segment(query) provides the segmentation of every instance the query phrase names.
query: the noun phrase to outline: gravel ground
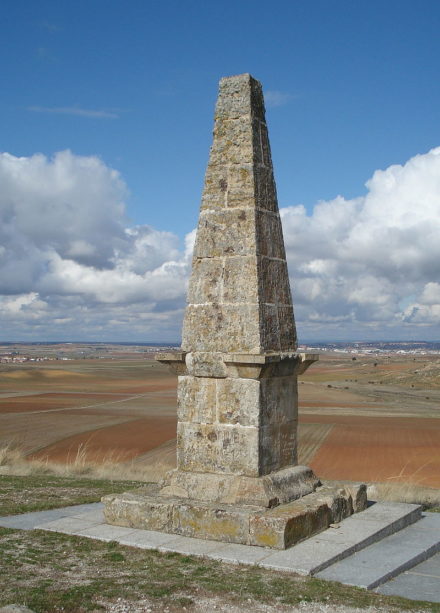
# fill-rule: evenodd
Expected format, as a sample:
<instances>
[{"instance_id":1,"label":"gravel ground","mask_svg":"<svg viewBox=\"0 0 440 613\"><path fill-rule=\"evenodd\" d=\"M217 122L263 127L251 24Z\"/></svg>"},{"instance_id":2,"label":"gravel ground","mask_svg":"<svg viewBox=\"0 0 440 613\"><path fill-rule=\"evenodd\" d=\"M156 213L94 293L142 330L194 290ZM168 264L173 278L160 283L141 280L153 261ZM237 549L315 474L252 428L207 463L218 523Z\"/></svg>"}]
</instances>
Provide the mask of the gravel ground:
<instances>
[{"instance_id":1,"label":"gravel ground","mask_svg":"<svg viewBox=\"0 0 440 613\"><path fill-rule=\"evenodd\" d=\"M302 602L295 606L283 605L279 603L273 604L266 604L249 599L245 602L235 603L224 598L216 597L200 597L190 605L185 606L175 605L164 606L163 604L158 605L152 601L144 600L136 602L129 602L119 598L117 602L109 604L105 603L107 613L182 613L186 611L190 613L210 613L214 611L218 613L372 613L397 611L386 607L379 607L357 608L340 605L318 603ZM423 613L423 610L411 612L414 613Z\"/></svg>"}]
</instances>

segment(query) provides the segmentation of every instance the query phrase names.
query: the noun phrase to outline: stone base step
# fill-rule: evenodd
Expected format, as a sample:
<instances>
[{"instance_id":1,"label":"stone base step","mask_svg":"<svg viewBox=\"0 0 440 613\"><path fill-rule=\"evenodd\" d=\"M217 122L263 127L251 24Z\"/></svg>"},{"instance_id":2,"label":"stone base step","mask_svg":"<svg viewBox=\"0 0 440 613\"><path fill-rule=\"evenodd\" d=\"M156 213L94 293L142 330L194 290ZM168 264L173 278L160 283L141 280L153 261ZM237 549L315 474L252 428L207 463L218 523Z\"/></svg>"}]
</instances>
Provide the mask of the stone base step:
<instances>
[{"instance_id":1,"label":"stone base step","mask_svg":"<svg viewBox=\"0 0 440 613\"><path fill-rule=\"evenodd\" d=\"M275 553L262 561L261 566L278 570L290 570L303 575L315 575L333 564L350 556L354 553L363 549L419 520L422 514L422 506L400 503L375 503L365 510L346 519L338 527L330 528L308 539L285 551Z\"/></svg>"},{"instance_id":2,"label":"stone base step","mask_svg":"<svg viewBox=\"0 0 440 613\"><path fill-rule=\"evenodd\" d=\"M366 501L366 485L359 484L344 488L319 487L315 492L288 503L271 508L232 505L199 501L176 497L172 498L161 496L160 492L148 487L132 492L106 496L102 499L105 505L104 512L106 520L109 524L153 531L160 531L190 537L278 549L284 549L326 529L330 525L343 519L364 508Z\"/></svg>"},{"instance_id":3,"label":"stone base step","mask_svg":"<svg viewBox=\"0 0 440 613\"><path fill-rule=\"evenodd\" d=\"M440 550L440 515L427 513L419 521L395 533L320 572L316 576L323 579L337 581L344 584L373 589L432 556Z\"/></svg>"}]
</instances>

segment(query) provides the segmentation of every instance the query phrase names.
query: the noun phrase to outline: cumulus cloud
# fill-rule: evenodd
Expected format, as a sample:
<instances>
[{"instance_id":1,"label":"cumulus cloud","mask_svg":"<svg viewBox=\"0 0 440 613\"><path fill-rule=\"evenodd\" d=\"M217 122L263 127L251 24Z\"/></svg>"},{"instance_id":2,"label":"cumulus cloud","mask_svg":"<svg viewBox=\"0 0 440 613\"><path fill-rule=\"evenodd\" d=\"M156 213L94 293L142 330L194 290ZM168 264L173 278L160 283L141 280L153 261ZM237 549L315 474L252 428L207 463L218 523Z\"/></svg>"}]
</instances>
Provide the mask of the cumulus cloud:
<instances>
[{"instance_id":1,"label":"cumulus cloud","mask_svg":"<svg viewBox=\"0 0 440 613\"><path fill-rule=\"evenodd\" d=\"M172 323L166 338L178 339L180 331L177 323L183 310L191 249L180 249L178 238L171 233L144 226L129 227L125 215L125 203L128 191L118 172L108 167L99 158L78 156L64 150L50 159L40 154L27 158L19 158L6 153L0 155L0 296L0 320L9 338L24 338L27 334L48 337L114 338L124 337L154 338L168 317Z\"/></svg>"},{"instance_id":2,"label":"cumulus cloud","mask_svg":"<svg viewBox=\"0 0 440 613\"><path fill-rule=\"evenodd\" d=\"M40 154L22 159L5 153L0 156L0 319L4 339L175 340L179 339L195 232L187 234L183 246L174 234L147 226L130 226L124 214L128 190L119 173L105 165L99 158L78 156L64 150L50 159ZM301 204L281 209L286 247L300 338L439 338L440 325L440 147L425 154L413 157L407 163L376 171L367 183L368 193L351 201L339 196L333 200L319 202L309 214Z\"/></svg>"},{"instance_id":3,"label":"cumulus cloud","mask_svg":"<svg viewBox=\"0 0 440 613\"><path fill-rule=\"evenodd\" d=\"M378 170L366 184L369 192L363 197L348 201L340 196L331 201L319 202L309 216L303 206L288 207L281 210L287 251L298 318L305 336L324 334L343 337L379 335L396 338L406 334L423 335L423 327L431 326L439 333L440 313L440 146L425 154L413 157L405 165L394 165L384 170Z\"/></svg>"}]
</instances>

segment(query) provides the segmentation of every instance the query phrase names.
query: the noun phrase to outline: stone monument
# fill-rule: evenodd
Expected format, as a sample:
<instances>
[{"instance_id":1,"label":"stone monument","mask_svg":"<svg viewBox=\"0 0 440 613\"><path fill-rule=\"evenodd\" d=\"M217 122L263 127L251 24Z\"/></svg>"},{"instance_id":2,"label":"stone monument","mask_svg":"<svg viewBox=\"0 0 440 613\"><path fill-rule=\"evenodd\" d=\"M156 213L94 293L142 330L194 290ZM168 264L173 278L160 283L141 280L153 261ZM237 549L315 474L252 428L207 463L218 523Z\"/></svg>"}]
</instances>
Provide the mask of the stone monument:
<instances>
[{"instance_id":1,"label":"stone monument","mask_svg":"<svg viewBox=\"0 0 440 613\"><path fill-rule=\"evenodd\" d=\"M298 353L293 309L267 129L261 84L247 74L222 79L215 114L214 138L206 173L184 321L181 352L158 355L178 376L177 470L171 472L160 486L145 488L137 492L105 497L105 515L109 523L232 542L284 548L362 508L365 501L365 488L335 489L323 488L310 468L297 465L297 377L319 356Z\"/></svg>"}]
</instances>

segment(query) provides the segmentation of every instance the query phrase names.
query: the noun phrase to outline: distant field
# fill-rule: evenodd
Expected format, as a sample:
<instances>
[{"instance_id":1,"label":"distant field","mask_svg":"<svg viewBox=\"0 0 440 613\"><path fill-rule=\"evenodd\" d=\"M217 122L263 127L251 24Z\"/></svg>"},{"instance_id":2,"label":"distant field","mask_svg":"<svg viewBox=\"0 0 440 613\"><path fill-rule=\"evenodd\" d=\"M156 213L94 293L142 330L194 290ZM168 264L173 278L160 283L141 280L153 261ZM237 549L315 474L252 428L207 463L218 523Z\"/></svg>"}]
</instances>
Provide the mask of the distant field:
<instances>
[{"instance_id":1,"label":"distant field","mask_svg":"<svg viewBox=\"0 0 440 613\"><path fill-rule=\"evenodd\" d=\"M312 466L321 478L395 482L409 482L440 488L440 361L438 357L416 356L373 357L326 354L301 377L299 387L300 404L299 457L301 462ZM176 424L176 377L168 373L164 366L146 358L102 360L85 359L17 365L0 364L0 446L14 442L34 457L65 462L74 457L78 450L86 448L90 458L98 460L109 455L120 461L155 462L173 466Z\"/></svg>"},{"instance_id":2,"label":"distant field","mask_svg":"<svg viewBox=\"0 0 440 613\"><path fill-rule=\"evenodd\" d=\"M59 461L66 461L74 457L78 449L87 446L88 455L95 459L110 453L121 460L128 460L157 446L175 436L176 420L175 381L159 363L145 360L84 360L41 363L33 365L1 365L0 370L0 446L12 441L34 456Z\"/></svg>"}]
</instances>

